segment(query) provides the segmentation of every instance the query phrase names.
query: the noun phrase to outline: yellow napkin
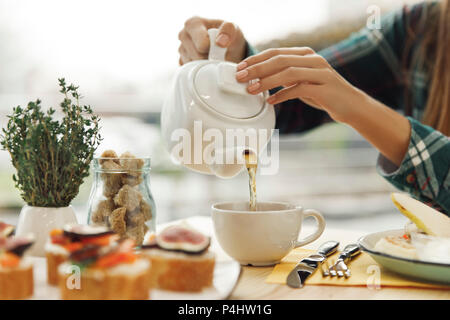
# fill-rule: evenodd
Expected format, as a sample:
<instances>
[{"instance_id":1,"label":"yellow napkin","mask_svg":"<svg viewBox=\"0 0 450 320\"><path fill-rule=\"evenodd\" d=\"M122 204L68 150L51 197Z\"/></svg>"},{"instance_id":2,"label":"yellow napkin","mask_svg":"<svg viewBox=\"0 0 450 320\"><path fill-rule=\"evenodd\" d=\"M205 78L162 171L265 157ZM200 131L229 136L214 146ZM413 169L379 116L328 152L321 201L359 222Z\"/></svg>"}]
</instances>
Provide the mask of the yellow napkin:
<instances>
[{"instance_id":1,"label":"yellow napkin","mask_svg":"<svg viewBox=\"0 0 450 320\"><path fill-rule=\"evenodd\" d=\"M412 280L401 276L381 267L367 254L363 252L348 264L351 271L351 277L346 279L345 277L323 277L320 268L314 274L307 278L306 285L325 285L348 286L366 286L374 288L387 286L388 287L410 287L427 288L450 289L450 286L429 283ZM266 279L267 283L285 284L289 273L301 259L313 253L315 251L299 248L293 250L278 264L274 268L272 272ZM338 253L328 258L336 261Z\"/></svg>"}]
</instances>

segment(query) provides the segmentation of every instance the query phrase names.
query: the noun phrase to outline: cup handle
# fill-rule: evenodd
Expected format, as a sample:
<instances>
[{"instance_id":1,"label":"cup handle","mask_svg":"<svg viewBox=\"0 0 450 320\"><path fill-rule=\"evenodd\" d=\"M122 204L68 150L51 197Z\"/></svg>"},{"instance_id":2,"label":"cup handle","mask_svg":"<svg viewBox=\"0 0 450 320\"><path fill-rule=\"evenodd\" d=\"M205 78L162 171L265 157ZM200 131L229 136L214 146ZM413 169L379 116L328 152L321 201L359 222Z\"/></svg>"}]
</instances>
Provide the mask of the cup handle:
<instances>
[{"instance_id":1,"label":"cup handle","mask_svg":"<svg viewBox=\"0 0 450 320\"><path fill-rule=\"evenodd\" d=\"M310 235L303 239L299 240L295 242L294 247L295 248L308 244L314 241L319 238L322 234L324 230L326 225L325 220L321 213L316 210L312 209L308 209L304 211L304 212L302 220L303 220L308 217L312 217L316 220L317 224L317 228L314 233Z\"/></svg>"}]
</instances>

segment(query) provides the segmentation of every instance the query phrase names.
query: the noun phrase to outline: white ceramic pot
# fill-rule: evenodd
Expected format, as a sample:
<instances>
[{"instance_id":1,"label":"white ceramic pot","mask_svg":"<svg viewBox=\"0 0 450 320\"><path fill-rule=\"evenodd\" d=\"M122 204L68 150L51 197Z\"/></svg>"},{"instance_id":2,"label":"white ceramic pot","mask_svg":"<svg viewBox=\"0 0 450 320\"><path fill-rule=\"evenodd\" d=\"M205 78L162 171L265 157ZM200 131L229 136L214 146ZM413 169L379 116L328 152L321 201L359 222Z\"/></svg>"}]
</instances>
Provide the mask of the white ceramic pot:
<instances>
[{"instance_id":1,"label":"white ceramic pot","mask_svg":"<svg viewBox=\"0 0 450 320\"><path fill-rule=\"evenodd\" d=\"M62 227L66 224L78 223L72 206L56 208L44 207L36 207L25 205L22 209L20 213L18 225L16 231L16 236L24 236L32 233L36 241L27 253L32 256L37 256L41 257L45 256L45 244L48 238L49 232L53 229Z\"/></svg>"},{"instance_id":2,"label":"white ceramic pot","mask_svg":"<svg viewBox=\"0 0 450 320\"><path fill-rule=\"evenodd\" d=\"M237 64L225 60L226 49L218 47L215 43L218 29L209 29L210 45L209 60L198 60L187 63L177 70L170 93L165 100L161 114L161 125L162 139L175 162L195 171L206 174L213 174L222 178L230 178L238 174L244 167L241 149L252 150L259 155L271 138L272 130L275 126L275 114L273 106L266 102L267 92L252 95L247 92L247 84L239 83L235 77Z\"/></svg>"}]
</instances>

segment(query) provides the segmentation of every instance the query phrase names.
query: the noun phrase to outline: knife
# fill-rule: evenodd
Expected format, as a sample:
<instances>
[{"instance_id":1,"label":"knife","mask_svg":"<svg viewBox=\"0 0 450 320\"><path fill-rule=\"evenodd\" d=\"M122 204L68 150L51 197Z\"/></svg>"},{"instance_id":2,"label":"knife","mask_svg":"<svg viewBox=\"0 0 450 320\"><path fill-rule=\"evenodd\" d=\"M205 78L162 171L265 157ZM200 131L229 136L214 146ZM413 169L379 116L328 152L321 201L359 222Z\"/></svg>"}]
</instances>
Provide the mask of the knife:
<instances>
[{"instance_id":1,"label":"knife","mask_svg":"<svg viewBox=\"0 0 450 320\"><path fill-rule=\"evenodd\" d=\"M329 241L322 244L318 249L317 253L311 255L306 258L302 259L294 268L289 274L286 281L288 285L293 288L302 288L304 284L306 279L317 269L320 264L324 262L326 258L336 252L340 242L334 241Z\"/></svg>"}]
</instances>

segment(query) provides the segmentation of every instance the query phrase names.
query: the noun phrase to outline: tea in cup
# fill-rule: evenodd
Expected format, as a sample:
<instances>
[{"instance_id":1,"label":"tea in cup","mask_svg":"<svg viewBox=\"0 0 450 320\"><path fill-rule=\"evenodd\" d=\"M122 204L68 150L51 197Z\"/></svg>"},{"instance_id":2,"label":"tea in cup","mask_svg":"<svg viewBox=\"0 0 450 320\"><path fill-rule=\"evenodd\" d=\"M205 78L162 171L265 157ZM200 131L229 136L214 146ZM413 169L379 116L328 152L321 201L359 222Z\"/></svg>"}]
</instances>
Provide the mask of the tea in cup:
<instances>
[{"instance_id":1,"label":"tea in cup","mask_svg":"<svg viewBox=\"0 0 450 320\"><path fill-rule=\"evenodd\" d=\"M307 209L291 204L279 202L258 202L256 210L251 210L248 202L225 202L212 205L212 219L217 240L226 253L243 265L262 266L269 266L277 263L293 249L310 243L319 238L325 229L325 220L319 211ZM317 228L312 234L303 239L298 240L303 220L307 217L312 217L316 220Z\"/></svg>"}]
</instances>

